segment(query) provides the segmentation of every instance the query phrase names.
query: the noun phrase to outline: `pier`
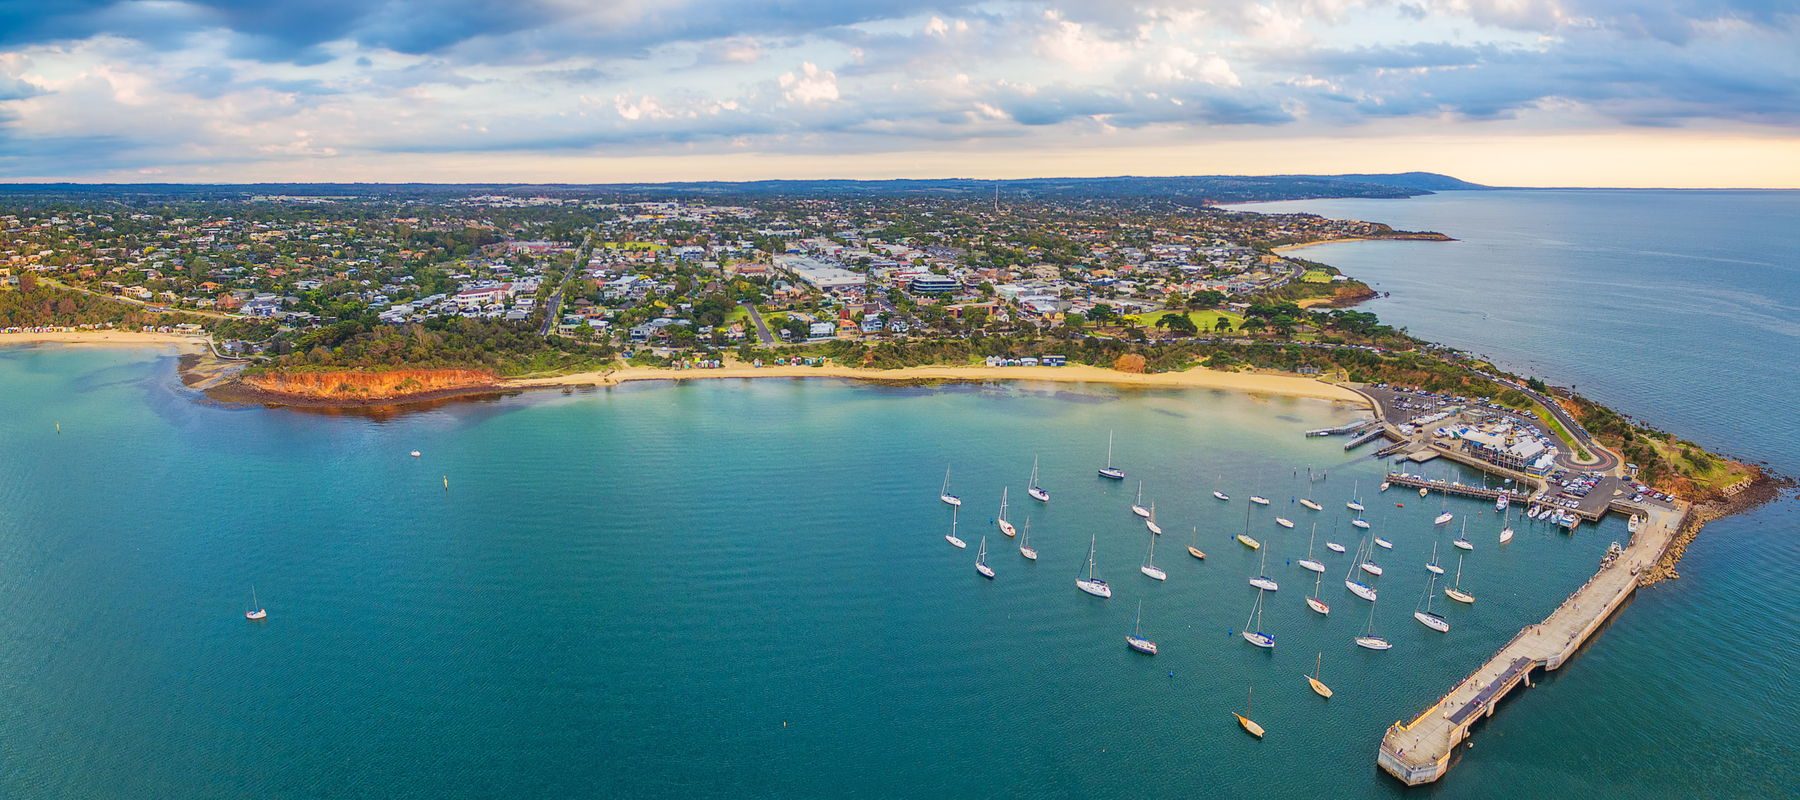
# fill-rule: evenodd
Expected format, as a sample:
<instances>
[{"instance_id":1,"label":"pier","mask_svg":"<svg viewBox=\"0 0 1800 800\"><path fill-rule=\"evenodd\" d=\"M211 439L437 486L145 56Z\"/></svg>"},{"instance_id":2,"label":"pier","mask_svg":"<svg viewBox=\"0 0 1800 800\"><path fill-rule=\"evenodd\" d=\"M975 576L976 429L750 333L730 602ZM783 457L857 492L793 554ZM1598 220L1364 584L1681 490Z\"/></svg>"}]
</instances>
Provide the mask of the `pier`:
<instances>
[{"instance_id":1,"label":"pier","mask_svg":"<svg viewBox=\"0 0 1800 800\"><path fill-rule=\"evenodd\" d=\"M1311 437L1319 437L1351 433L1371 424L1372 420L1364 419L1329 428L1325 428L1306 431L1304 436Z\"/></svg>"},{"instance_id":2,"label":"pier","mask_svg":"<svg viewBox=\"0 0 1800 800\"><path fill-rule=\"evenodd\" d=\"M1437 493L1491 500L1506 497L1510 503L1524 503L1530 500L1530 493L1511 489L1480 487L1459 483L1427 478L1402 473L1388 472L1385 479L1390 484L1425 489Z\"/></svg>"},{"instance_id":3,"label":"pier","mask_svg":"<svg viewBox=\"0 0 1800 800\"><path fill-rule=\"evenodd\" d=\"M1597 572L1541 622L1525 627L1483 664L1412 720L1395 722L1386 732L1378 750L1379 767L1410 786L1439 780L1453 764L1452 756L1478 720L1492 715L1501 700L1520 684L1528 686L1533 669L1556 670L1635 592L1641 574L1655 564L1674 537L1688 511L1685 506L1673 509L1645 506L1634 510L1646 515L1646 521L1622 551L1608 555Z\"/></svg>"},{"instance_id":4,"label":"pier","mask_svg":"<svg viewBox=\"0 0 1800 800\"><path fill-rule=\"evenodd\" d=\"M1344 450L1349 451L1363 444L1373 440L1387 435L1385 426L1379 425L1355 436L1344 445Z\"/></svg>"}]
</instances>

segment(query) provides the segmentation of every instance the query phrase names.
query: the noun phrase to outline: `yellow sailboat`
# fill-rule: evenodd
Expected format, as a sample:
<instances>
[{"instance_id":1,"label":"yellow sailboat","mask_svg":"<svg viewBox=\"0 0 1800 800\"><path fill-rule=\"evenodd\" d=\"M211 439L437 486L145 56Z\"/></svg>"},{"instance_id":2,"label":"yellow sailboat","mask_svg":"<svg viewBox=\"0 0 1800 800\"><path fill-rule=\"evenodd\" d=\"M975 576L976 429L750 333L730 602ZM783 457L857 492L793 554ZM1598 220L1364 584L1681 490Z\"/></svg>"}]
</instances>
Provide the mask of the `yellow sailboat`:
<instances>
[{"instance_id":1,"label":"yellow sailboat","mask_svg":"<svg viewBox=\"0 0 1800 800\"><path fill-rule=\"evenodd\" d=\"M1233 715L1244 730L1260 739L1264 737L1265 732L1263 727L1243 714L1238 714L1233 711ZM1250 701L1253 697L1253 687L1251 687L1249 696L1247 697L1246 714L1250 711Z\"/></svg>"},{"instance_id":2,"label":"yellow sailboat","mask_svg":"<svg viewBox=\"0 0 1800 800\"><path fill-rule=\"evenodd\" d=\"M1333 696L1332 690L1318 679L1322 662L1322 651L1316 659L1315 671L1314 675L1306 677L1313 691L1322 697L1328 699Z\"/></svg>"},{"instance_id":3,"label":"yellow sailboat","mask_svg":"<svg viewBox=\"0 0 1800 800\"><path fill-rule=\"evenodd\" d=\"M1187 549L1191 556L1197 559L1204 560L1206 557L1205 553L1197 548L1197 525L1194 529L1193 543Z\"/></svg>"}]
</instances>

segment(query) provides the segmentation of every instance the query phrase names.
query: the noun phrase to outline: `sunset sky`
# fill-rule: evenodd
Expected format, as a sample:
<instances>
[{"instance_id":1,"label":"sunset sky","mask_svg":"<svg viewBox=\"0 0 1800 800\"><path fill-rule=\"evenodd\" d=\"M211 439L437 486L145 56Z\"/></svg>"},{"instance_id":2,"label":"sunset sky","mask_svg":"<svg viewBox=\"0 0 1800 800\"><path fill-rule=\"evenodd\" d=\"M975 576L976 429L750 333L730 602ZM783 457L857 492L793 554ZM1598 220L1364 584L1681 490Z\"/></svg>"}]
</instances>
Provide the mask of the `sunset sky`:
<instances>
[{"instance_id":1,"label":"sunset sky","mask_svg":"<svg viewBox=\"0 0 1800 800\"><path fill-rule=\"evenodd\" d=\"M577 182L839 177L997 177L1433 170L1496 185L1800 187L1800 4L1792 0L1214 0L937 3L908 0L439 0L0 1L0 181L468 181Z\"/></svg>"}]
</instances>

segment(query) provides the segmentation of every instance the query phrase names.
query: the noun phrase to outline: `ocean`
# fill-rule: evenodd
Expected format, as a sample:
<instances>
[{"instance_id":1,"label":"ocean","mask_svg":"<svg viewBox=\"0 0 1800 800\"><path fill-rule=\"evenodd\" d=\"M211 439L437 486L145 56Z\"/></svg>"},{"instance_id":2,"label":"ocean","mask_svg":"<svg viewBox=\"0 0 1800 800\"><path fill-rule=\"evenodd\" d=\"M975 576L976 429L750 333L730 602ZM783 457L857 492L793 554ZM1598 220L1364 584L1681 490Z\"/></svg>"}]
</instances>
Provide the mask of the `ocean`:
<instances>
[{"instance_id":1,"label":"ocean","mask_svg":"<svg viewBox=\"0 0 1800 800\"><path fill-rule=\"evenodd\" d=\"M1796 788L1795 656L1795 503L1781 503L1710 526L1682 563L1683 578L1642 593L1570 665L1507 700L1440 785L1407 792L1373 763L1382 730L1424 708L1525 624L1541 618L1591 573L1608 542L1628 536L1616 518L1568 537L1537 524L1501 548L1491 504L1449 500L1475 544L1461 576L1476 605L1436 604L1453 628L1439 635L1410 619L1426 591L1431 548L1454 571L1453 529L1431 526L1440 500L1378 487L1382 464L1301 432L1358 416L1326 401L1233 393L1028 383L889 386L814 379L685 381L458 403L389 418L207 404L182 387L162 350L42 346L0 348L0 797L29 798L919 797L1449 796L1775 796ZM1396 292L1370 308L1418 333L1493 354L1531 352L1531 369L1717 448L1793 463L1792 388L1766 376L1794 364L1772 332L1742 343L1715 326L1712 357L1671 365L1678 338L1651 343L1637 327L1589 336L1555 305L1524 319L1566 326L1554 353L1505 339L1513 325L1472 325L1428 301L1410 322L1399 308L1401 275L1427 269L1464 304L1502 305L1513 274L1463 261L1540 195L1505 192L1424 225L1442 195L1330 212L1449 232L1460 243L1350 244L1302 251ZM1342 588L1351 557L1324 550L1326 540L1357 546L1344 501L1362 495L1376 532L1391 540L1372 624L1396 646L1378 654L1351 643L1371 623L1370 606ZM1711 402L1663 405L1609 394L1644 347L1665 374L1710 370ZM1166 584L1139 575L1151 537L1129 510L1140 481L1165 531L1154 551ZM1282 584L1263 604L1273 652L1242 641L1260 570ZM1028 563L993 525L1003 487L1041 559ZM1635 280L1589 255L1528 282ZM1298 567L1316 522L1328 618L1304 607L1314 576ZM1076 590L1091 537L1115 596L1103 601ZM948 467L966 551L950 547L951 509L936 498ZM1774 239L1716 250L1781 263ZM1023 495L1034 456L1053 499L1045 506ZM1125 648L1139 604L1154 658ZM1109 433L1126 482L1098 479ZM1323 701L1305 685L1318 657L1336 697ZM1249 714L1269 731L1259 742L1234 724L1254 688ZM975 574L975 549L984 534L995 581ZM252 583L269 620L245 621ZM1430 473L1480 481L1454 465L1430 464ZM1385 273L1348 263L1370 251ZM1247 525L1263 552L1232 541ZM1583 227L1591 249L1610 228ZM1701 427L1711 414L1735 439Z\"/></svg>"}]
</instances>

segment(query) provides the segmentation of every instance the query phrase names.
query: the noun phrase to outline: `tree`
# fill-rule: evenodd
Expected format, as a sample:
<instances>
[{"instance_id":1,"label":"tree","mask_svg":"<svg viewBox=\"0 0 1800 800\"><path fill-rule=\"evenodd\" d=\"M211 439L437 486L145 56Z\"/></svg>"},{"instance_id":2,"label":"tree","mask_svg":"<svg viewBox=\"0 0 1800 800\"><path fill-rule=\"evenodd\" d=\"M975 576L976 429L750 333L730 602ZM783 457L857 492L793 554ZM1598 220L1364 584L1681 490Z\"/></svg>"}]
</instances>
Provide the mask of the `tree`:
<instances>
[{"instance_id":1,"label":"tree","mask_svg":"<svg viewBox=\"0 0 1800 800\"><path fill-rule=\"evenodd\" d=\"M1215 332L1223 333L1231 329L1232 325L1231 321L1228 317L1221 315L1216 320L1213 326Z\"/></svg>"},{"instance_id":2,"label":"tree","mask_svg":"<svg viewBox=\"0 0 1800 800\"><path fill-rule=\"evenodd\" d=\"M1197 325L1186 314L1170 313L1165 313L1153 324L1157 327L1167 329L1174 332L1191 336L1198 333Z\"/></svg>"},{"instance_id":3,"label":"tree","mask_svg":"<svg viewBox=\"0 0 1800 800\"><path fill-rule=\"evenodd\" d=\"M1191 309L1200 309L1215 308L1225 302L1226 297L1222 292L1208 290L1194 292L1188 299L1187 306Z\"/></svg>"}]
</instances>

